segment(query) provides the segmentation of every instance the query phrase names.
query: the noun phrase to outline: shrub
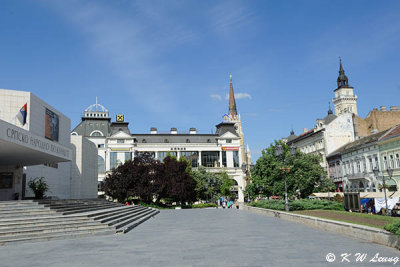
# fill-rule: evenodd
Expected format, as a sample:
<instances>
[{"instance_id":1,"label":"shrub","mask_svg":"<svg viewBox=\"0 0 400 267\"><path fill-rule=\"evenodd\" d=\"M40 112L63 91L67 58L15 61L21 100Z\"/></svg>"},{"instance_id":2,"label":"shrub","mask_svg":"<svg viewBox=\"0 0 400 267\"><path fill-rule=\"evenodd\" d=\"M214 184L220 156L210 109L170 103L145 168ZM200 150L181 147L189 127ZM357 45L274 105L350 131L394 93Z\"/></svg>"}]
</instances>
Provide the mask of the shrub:
<instances>
[{"instance_id":1,"label":"shrub","mask_svg":"<svg viewBox=\"0 0 400 267\"><path fill-rule=\"evenodd\" d=\"M302 200L289 201L289 207L290 211L305 210L313 210L317 209L328 210L344 210L342 203L339 203L335 201L322 200L318 200L300 199ZM263 208L277 210L285 210L285 204L284 200L261 200L250 204L250 206Z\"/></svg>"},{"instance_id":2,"label":"shrub","mask_svg":"<svg viewBox=\"0 0 400 267\"><path fill-rule=\"evenodd\" d=\"M43 198L45 194L49 189L49 187L44 179L44 177L37 177L35 178L30 180L28 183L29 188L33 191L35 195L35 199L43 199Z\"/></svg>"},{"instance_id":3,"label":"shrub","mask_svg":"<svg viewBox=\"0 0 400 267\"><path fill-rule=\"evenodd\" d=\"M384 226L384 229L390 232L398 235L399 237L400 235L400 220L396 220L394 223L390 224Z\"/></svg>"},{"instance_id":4,"label":"shrub","mask_svg":"<svg viewBox=\"0 0 400 267\"><path fill-rule=\"evenodd\" d=\"M218 207L217 204L213 203L199 203L201 204L196 204L192 205L192 208L203 208L214 207Z\"/></svg>"}]
</instances>

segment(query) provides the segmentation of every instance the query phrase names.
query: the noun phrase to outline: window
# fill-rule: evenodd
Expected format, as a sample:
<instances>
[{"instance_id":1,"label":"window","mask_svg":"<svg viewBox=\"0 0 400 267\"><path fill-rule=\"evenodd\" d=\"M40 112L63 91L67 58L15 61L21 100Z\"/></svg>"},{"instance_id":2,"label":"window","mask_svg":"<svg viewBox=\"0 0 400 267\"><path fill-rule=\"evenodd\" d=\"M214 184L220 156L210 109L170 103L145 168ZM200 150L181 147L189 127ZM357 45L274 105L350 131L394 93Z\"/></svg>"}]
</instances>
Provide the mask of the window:
<instances>
[{"instance_id":1,"label":"window","mask_svg":"<svg viewBox=\"0 0 400 267\"><path fill-rule=\"evenodd\" d=\"M125 152L125 162L128 161L132 160L132 152Z\"/></svg>"},{"instance_id":2,"label":"window","mask_svg":"<svg viewBox=\"0 0 400 267\"><path fill-rule=\"evenodd\" d=\"M202 157L202 165L205 167L219 167L219 152L217 151L203 151L201 155Z\"/></svg>"},{"instance_id":3,"label":"window","mask_svg":"<svg viewBox=\"0 0 400 267\"><path fill-rule=\"evenodd\" d=\"M388 166L387 159L387 158L385 155L383 158L384 163L383 161L384 165L383 168L386 170Z\"/></svg>"},{"instance_id":4,"label":"window","mask_svg":"<svg viewBox=\"0 0 400 267\"><path fill-rule=\"evenodd\" d=\"M362 161L363 163L363 172L366 172L367 171L366 162L365 158L364 157Z\"/></svg>"},{"instance_id":5,"label":"window","mask_svg":"<svg viewBox=\"0 0 400 267\"><path fill-rule=\"evenodd\" d=\"M146 154L150 155L154 160L155 156L155 152L145 151L138 151L137 153L136 151L135 157L139 157Z\"/></svg>"},{"instance_id":6,"label":"window","mask_svg":"<svg viewBox=\"0 0 400 267\"><path fill-rule=\"evenodd\" d=\"M232 143L232 139L226 139L226 143Z\"/></svg>"},{"instance_id":7,"label":"window","mask_svg":"<svg viewBox=\"0 0 400 267\"><path fill-rule=\"evenodd\" d=\"M98 156L98 173L104 173L105 171L105 162L103 157L99 155Z\"/></svg>"},{"instance_id":8,"label":"window","mask_svg":"<svg viewBox=\"0 0 400 267\"><path fill-rule=\"evenodd\" d=\"M199 159L198 152L196 151L182 151L181 153L181 157L182 156L191 162L193 168L194 167L198 167L198 157Z\"/></svg>"},{"instance_id":9,"label":"window","mask_svg":"<svg viewBox=\"0 0 400 267\"><path fill-rule=\"evenodd\" d=\"M373 170L373 162L372 158L369 158L369 169L371 173Z\"/></svg>"},{"instance_id":10,"label":"window","mask_svg":"<svg viewBox=\"0 0 400 267\"><path fill-rule=\"evenodd\" d=\"M121 144L126 142L125 141L124 139L123 139L117 139L117 143Z\"/></svg>"},{"instance_id":11,"label":"window","mask_svg":"<svg viewBox=\"0 0 400 267\"><path fill-rule=\"evenodd\" d=\"M373 167L379 168L378 164L379 160L378 162L378 158L376 155L375 160L375 166Z\"/></svg>"},{"instance_id":12,"label":"window","mask_svg":"<svg viewBox=\"0 0 400 267\"><path fill-rule=\"evenodd\" d=\"M175 151L169 151L165 152L161 151L162 152L158 152L158 160L161 162L163 162L165 157L169 156L173 157L177 157L177 152Z\"/></svg>"},{"instance_id":13,"label":"window","mask_svg":"<svg viewBox=\"0 0 400 267\"><path fill-rule=\"evenodd\" d=\"M360 161L358 161L356 162L357 166L357 173L361 173L361 166Z\"/></svg>"},{"instance_id":14,"label":"window","mask_svg":"<svg viewBox=\"0 0 400 267\"><path fill-rule=\"evenodd\" d=\"M110 169L115 169L117 166L117 152L110 152Z\"/></svg>"},{"instance_id":15,"label":"window","mask_svg":"<svg viewBox=\"0 0 400 267\"><path fill-rule=\"evenodd\" d=\"M227 164L226 151L222 151L222 165L223 167L227 167Z\"/></svg>"},{"instance_id":16,"label":"window","mask_svg":"<svg viewBox=\"0 0 400 267\"><path fill-rule=\"evenodd\" d=\"M99 137L99 136L103 136L101 132L96 130L97 131L93 131L90 135L90 136Z\"/></svg>"},{"instance_id":17,"label":"window","mask_svg":"<svg viewBox=\"0 0 400 267\"><path fill-rule=\"evenodd\" d=\"M239 154L238 152L240 151L233 151L233 163L234 167L237 167L235 168L239 167Z\"/></svg>"},{"instance_id":18,"label":"window","mask_svg":"<svg viewBox=\"0 0 400 267\"><path fill-rule=\"evenodd\" d=\"M399 154L396 154L396 167L399 168L400 166L400 161Z\"/></svg>"},{"instance_id":19,"label":"window","mask_svg":"<svg viewBox=\"0 0 400 267\"><path fill-rule=\"evenodd\" d=\"M393 168L394 168L394 159L393 155L390 155L390 167Z\"/></svg>"}]
</instances>

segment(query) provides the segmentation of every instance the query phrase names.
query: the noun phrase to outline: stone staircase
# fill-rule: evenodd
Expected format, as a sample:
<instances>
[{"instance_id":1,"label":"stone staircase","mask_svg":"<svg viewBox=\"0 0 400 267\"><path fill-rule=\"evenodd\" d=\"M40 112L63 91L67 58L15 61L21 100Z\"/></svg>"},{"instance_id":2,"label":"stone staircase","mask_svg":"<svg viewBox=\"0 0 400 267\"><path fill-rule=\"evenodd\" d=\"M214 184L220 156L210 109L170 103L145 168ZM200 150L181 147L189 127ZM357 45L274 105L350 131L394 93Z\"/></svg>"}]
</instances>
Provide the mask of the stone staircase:
<instances>
[{"instance_id":1,"label":"stone staircase","mask_svg":"<svg viewBox=\"0 0 400 267\"><path fill-rule=\"evenodd\" d=\"M30 200L23 200L21 201L0 201L0 246L11 243L24 242L44 241L49 240L111 234L128 232L138 225L159 213L157 209L141 207L142 206L124 206L120 204L102 200L64 200L42 201L38 202Z\"/></svg>"}]
</instances>

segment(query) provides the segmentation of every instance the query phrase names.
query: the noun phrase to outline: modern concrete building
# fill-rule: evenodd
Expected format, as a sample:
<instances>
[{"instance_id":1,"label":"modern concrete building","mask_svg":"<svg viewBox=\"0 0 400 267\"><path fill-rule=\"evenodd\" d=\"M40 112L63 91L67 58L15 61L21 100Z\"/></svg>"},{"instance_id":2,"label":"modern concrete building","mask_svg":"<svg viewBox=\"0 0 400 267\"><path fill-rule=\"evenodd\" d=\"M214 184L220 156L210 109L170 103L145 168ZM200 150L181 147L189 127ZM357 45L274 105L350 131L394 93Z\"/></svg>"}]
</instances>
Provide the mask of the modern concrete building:
<instances>
[{"instance_id":1,"label":"modern concrete building","mask_svg":"<svg viewBox=\"0 0 400 267\"><path fill-rule=\"evenodd\" d=\"M71 198L71 178L76 179L71 174L71 163L74 157L74 151L71 146L70 125L70 119L53 107L46 103L30 92L0 89L0 200L20 199L24 197L34 197L27 185L28 180L38 177L44 177L50 189L47 195L60 199ZM83 160L90 160L90 155ZM89 187L97 185L85 185Z\"/></svg>"},{"instance_id":2,"label":"modern concrete building","mask_svg":"<svg viewBox=\"0 0 400 267\"><path fill-rule=\"evenodd\" d=\"M97 103L88 107L84 112L81 123L74 128L71 134L86 137L98 146L98 173L99 191L101 191L101 185L104 178L112 169L144 152L149 152L157 159L161 161L168 155L187 158L192 164L193 169L203 165L209 172L220 172L225 171L235 181L238 200L244 202L243 192L248 180L248 169L251 163L250 150L245 151L244 136L242 129L240 116L237 112L232 82L231 78L230 85L229 112L224 121L216 126L216 132L212 134L202 134L197 132L196 128L190 128L186 133L172 127L168 133L160 133L157 128L151 127L149 133L136 134L130 132L129 123L125 121L123 114L116 115L116 122L111 122L108 109Z\"/></svg>"}]
</instances>

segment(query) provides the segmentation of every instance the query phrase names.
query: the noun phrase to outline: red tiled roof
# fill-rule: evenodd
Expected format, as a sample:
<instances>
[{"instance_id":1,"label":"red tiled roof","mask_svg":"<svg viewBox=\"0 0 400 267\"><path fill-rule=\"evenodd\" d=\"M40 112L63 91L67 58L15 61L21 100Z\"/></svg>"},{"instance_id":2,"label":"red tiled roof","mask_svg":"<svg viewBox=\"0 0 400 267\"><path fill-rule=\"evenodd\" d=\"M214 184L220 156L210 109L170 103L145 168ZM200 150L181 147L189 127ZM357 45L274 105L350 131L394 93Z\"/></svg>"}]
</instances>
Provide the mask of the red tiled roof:
<instances>
[{"instance_id":1,"label":"red tiled roof","mask_svg":"<svg viewBox=\"0 0 400 267\"><path fill-rule=\"evenodd\" d=\"M389 139L400 135L400 125L395 126L391 131L390 131L385 135L381 137L380 141Z\"/></svg>"}]
</instances>

